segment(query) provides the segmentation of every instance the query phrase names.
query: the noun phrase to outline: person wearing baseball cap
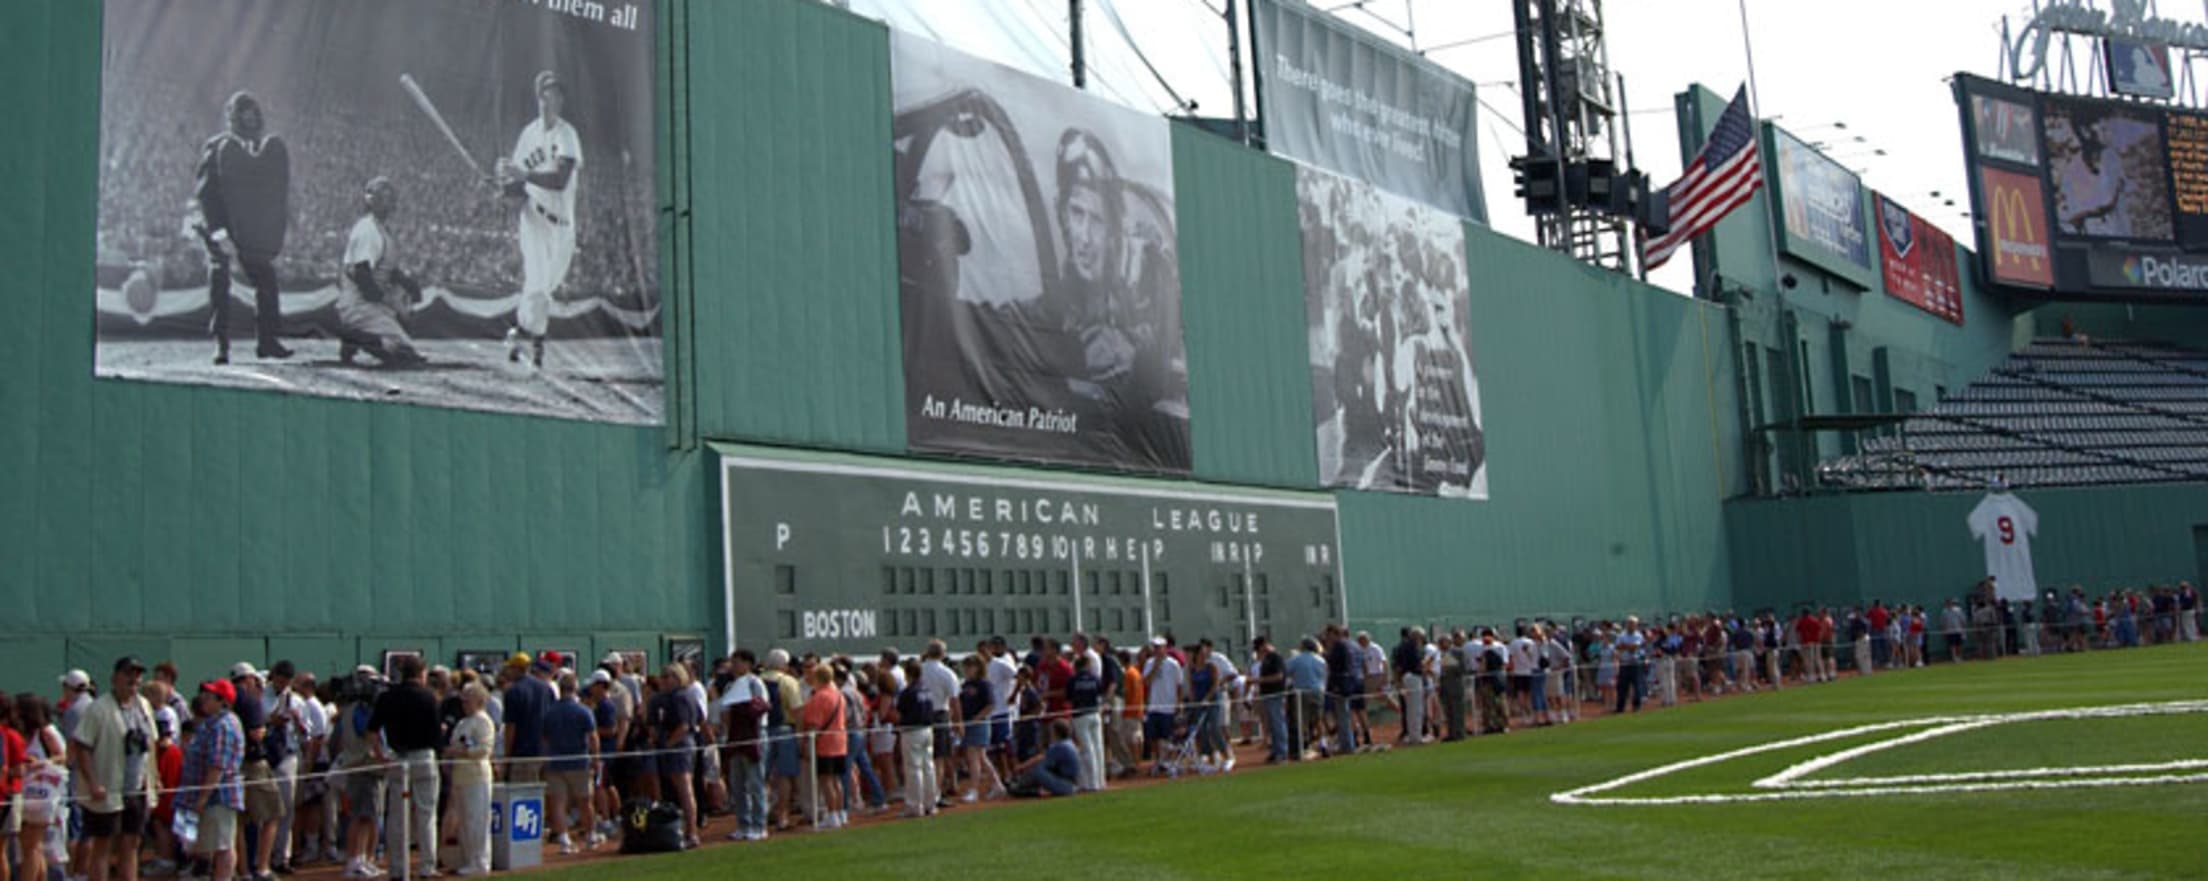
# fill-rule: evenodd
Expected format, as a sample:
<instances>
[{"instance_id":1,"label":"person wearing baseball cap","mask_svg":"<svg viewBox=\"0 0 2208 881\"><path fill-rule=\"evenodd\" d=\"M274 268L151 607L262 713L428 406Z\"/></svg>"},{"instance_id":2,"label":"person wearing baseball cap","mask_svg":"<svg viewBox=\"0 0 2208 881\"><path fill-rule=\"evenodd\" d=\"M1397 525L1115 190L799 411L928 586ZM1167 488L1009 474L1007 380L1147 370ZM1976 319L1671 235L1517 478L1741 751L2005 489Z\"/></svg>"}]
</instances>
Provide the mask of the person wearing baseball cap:
<instances>
[{"instance_id":1,"label":"person wearing baseball cap","mask_svg":"<svg viewBox=\"0 0 2208 881\"><path fill-rule=\"evenodd\" d=\"M244 809L242 769L245 746L245 731L231 710L238 697L235 688L228 681L214 680L200 683L192 707L199 724L185 757L176 809L199 814L198 833L192 852L210 859L212 878L234 878L237 862L233 844L237 836L237 817Z\"/></svg>"},{"instance_id":2,"label":"person wearing baseball cap","mask_svg":"<svg viewBox=\"0 0 2208 881\"><path fill-rule=\"evenodd\" d=\"M83 808L84 862L93 881L106 881L111 852L120 864L124 879L136 879L140 831L145 827L158 782L147 761L156 737L151 708L137 691L147 667L135 657L125 656L114 662L110 693L89 702L73 734L69 760L77 803Z\"/></svg>"},{"instance_id":3,"label":"person wearing baseball cap","mask_svg":"<svg viewBox=\"0 0 2208 881\"><path fill-rule=\"evenodd\" d=\"M559 653L547 652L528 665L528 672L506 689L503 698L503 710L507 782L530 783L541 782L545 764L539 758L544 754L542 721L556 699L551 683L558 666L553 660Z\"/></svg>"},{"instance_id":4,"label":"person wearing baseball cap","mask_svg":"<svg viewBox=\"0 0 2208 881\"><path fill-rule=\"evenodd\" d=\"M64 738L71 738L84 712L89 708L92 698L97 696L97 690L88 673L81 669L71 669L60 677L61 692L54 705L59 717L57 725Z\"/></svg>"}]
</instances>

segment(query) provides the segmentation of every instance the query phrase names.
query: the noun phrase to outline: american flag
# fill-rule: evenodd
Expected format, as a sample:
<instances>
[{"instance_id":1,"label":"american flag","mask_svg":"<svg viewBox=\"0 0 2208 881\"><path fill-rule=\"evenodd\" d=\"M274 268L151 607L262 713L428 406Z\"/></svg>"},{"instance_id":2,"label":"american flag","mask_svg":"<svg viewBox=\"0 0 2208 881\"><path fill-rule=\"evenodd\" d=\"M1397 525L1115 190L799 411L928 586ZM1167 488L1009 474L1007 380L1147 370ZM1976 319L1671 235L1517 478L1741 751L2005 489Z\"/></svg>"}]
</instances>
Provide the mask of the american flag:
<instances>
[{"instance_id":1,"label":"american flag","mask_svg":"<svg viewBox=\"0 0 2208 881\"><path fill-rule=\"evenodd\" d=\"M1667 188L1671 221L1670 231L1646 243L1643 258L1644 268L1652 270L1666 263L1673 253L1750 199L1763 180L1756 134L1744 86L1727 105L1700 153L1677 181Z\"/></svg>"}]
</instances>

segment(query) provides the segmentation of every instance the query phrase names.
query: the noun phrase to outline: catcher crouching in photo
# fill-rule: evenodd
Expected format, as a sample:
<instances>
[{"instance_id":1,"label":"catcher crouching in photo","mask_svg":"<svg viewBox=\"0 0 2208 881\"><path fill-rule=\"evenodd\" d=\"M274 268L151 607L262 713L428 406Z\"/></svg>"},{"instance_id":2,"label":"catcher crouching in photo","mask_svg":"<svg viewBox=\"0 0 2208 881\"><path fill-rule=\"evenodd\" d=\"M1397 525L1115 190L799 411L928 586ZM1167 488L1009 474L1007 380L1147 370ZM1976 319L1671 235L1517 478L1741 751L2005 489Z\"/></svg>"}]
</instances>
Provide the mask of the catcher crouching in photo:
<instances>
[{"instance_id":1,"label":"catcher crouching in photo","mask_svg":"<svg viewBox=\"0 0 2208 881\"><path fill-rule=\"evenodd\" d=\"M396 266L395 245L384 226L398 210L398 192L389 179L378 175L363 187L363 213L349 233L342 262L336 308L338 326L334 331L340 342L339 360L349 365L364 351L385 367L410 367L427 363L416 349L404 321L420 298L420 285Z\"/></svg>"}]
</instances>

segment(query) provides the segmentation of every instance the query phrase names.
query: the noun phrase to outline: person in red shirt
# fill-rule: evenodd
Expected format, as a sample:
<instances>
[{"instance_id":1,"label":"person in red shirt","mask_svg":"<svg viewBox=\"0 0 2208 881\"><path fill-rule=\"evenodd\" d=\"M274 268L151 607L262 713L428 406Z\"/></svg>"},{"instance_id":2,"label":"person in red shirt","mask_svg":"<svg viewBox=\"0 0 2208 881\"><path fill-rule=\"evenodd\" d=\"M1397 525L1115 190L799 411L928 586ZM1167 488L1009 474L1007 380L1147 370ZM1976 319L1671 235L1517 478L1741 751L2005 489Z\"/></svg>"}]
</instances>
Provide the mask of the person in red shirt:
<instances>
[{"instance_id":1,"label":"person in red shirt","mask_svg":"<svg viewBox=\"0 0 2208 881\"><path fill-rule=\"evenodd\" d=\"M814 773L817 781L819 815L814 818L815 830L838 828L846 824L843 785L848 757L848 737L845 725L844 699L840 690L834 686L832 669L824 663L809 670L805 678L812 695L801 708L801 720L805 731L812 735Z\"/></svg>"},{"instance_id":2,"label":"person in red shirt","mask_svg":"<svg viewBox=\"0 0 2208 881\"><path fill-rule=\"evenodd\" d=\"M1063 655L1059 642L1054 639L1044 639L1041 662L1037 667L1037 685L1044 698L1046 719L1066 718L1070 716L1071 706L1066 687L1074 675L1073 666Z\"/></svg>"},{"instance_id":3,"label":"person in red shirt","mask_svg":"<svg viewBox=\"0 0 2208 881\"><path fill-rule=\"evenodd\" d=\"M1878 667L1892 667L1892 649L1888 637L1889 627L1893 618L1881 601L1875 600L1866 614L1867 622L1869 626L1872 646L1873 664Z\"/></svg>"},{"instance_id":4,"label":"person in red shirt","mask_svg":"<svg viewBox=\"0 0 2208 881\"><path fill-rule=\"evenodd\" d=\"M1797 651L1801 668L1801 678L1804 683L1817 681L1821 678L1823 669L1822 652L1823 645L1821 621L1810 608L1804 607L1794 623L1794 628L1797 639Z\"/></svg>"},{"instance_id":5,"label":"person in red shirt","mask_svg":"<svg viewBox=\"0 0 2208 881\"><path fill-rule=\"evenodd\" d=\"M11 814L15 798L21 791L24 773L29 765L26 742L17 729L14 701L0 694L0 830L6 830L15 819ZM0 881L10 881L10 867L5 855L6 839L0 836Z\"/></svg>"}]
</instances>

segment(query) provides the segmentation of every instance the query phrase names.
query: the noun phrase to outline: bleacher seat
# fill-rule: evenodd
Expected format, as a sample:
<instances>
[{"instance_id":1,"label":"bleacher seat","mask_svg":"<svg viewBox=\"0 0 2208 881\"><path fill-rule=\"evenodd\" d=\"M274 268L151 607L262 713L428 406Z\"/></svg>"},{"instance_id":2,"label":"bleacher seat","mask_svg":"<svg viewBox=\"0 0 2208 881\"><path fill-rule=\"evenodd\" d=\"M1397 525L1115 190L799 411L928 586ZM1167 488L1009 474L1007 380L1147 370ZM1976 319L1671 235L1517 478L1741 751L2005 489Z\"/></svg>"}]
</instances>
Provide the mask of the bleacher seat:
<instances>
[{"instance_id":1,"label":"bleacher seat","mask_svg":"<svg viewBox=\"0 0 2208 881\"><path fill-rule=\"evenodd\" d=\"M1903 421L1898 431L1861 438L1858 453L1820 463L1818 476L1826 486L1849 489L1968 489L2000 481L2020 487L2208 480L2208 354L2163 343L2038 338L1970 385L1950 392L1944 401Z\"/></svg>"}]
</instances>

